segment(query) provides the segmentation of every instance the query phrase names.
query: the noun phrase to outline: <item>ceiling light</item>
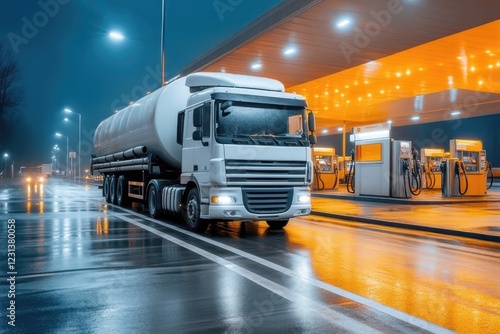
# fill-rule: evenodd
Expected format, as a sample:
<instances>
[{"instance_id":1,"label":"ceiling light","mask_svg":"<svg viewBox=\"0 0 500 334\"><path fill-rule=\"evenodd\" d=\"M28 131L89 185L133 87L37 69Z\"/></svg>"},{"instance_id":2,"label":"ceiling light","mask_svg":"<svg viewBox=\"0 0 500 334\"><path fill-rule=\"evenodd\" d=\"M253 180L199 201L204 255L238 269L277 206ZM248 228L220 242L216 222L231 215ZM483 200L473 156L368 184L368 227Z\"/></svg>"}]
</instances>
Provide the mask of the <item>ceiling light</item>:
<instances>
[{"instance_id":1,"label":"ceiling light","mask_svg":"<svg viewBox=\"0 0 500 334\"><path fill-rule=\"evenodd\" d=\"M287 57L290 57L296 55L298 53L298 49L294 46L287 46L283 51L283 55Z\"/></svg>"},{"instance_id":2,"label":"ceiling light","mask_svg":"<svg viewBox=\"0 0 500 334\"><path fill-rule=\"evenodd\" d=\"M392 120L388 120L387 122L388 124L392 124L393 121Z\"/></svg>"},{"instance_id":3,"label":"ceiling light","mask_svg":"<svg viewBox=\"0 0 500 334\"><path fill-rule=\"evenodd\" d=\"M456 116L461 114L461 111L456 110L451 112L451 116Z\"/></svg>"},{"instance_id":4,"label":"ceiling light","mask_svg":"<svg viewBox=\"0 0 500 334\"><path fill-rule=\"evenodd\" d=\"M412 118L411 116L411 120L416 121L420 119L420 117L418 116L413 116Z\"/></svg>"},{"instance_id":5,"label":"ceiling light","mask_svg":"<svg viewBox=\"0 0 500 334\"><path fill-rule=\"evenodd\" d=\"M336 129L340 132L344 131L343 130L343 127L339 127Z\"/></svg>"},{"instance_id":6,"label":"ceiling light","mask_svg":"<svg viewBox=\"0 0 500 334\"><path fill-rule=\"evenodd\" d=\"M351 26L352 21L348 18L342 18L336 22L336 27L340 29L342 29L347 28L350 24Z\"/></svg>"},{"instance_id":7,"label":"ceiling light","mask_svg":"<svg viewBox=\"0 0 500 334\"><path fill-rule=\"evenodd\" d=\"M324 134L328 133L328 130L327 129L323 129L322 132Z\"/></svg>"},{"instance_id":8,"label":"ceiling light","mask_svg":"<svg viewBox=\"0 0 500 334\"><path fill-rule=\"evenodd\" d=\"M251 69L256 71L262 69L262 63L258 62L253 63L250 67Z\"/></svg>"}]
</instances>

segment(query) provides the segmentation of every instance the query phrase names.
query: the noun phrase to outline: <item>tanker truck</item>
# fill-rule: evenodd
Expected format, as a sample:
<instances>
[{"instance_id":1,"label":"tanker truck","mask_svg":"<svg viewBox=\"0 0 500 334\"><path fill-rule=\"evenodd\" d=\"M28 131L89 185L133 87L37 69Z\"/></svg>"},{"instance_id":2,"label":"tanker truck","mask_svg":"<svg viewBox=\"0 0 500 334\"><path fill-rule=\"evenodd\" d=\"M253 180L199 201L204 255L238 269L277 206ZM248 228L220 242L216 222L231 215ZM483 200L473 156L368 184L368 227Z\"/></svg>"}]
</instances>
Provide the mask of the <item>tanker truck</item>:
<instances>
[{"instance_id":1,"label":"tanker truck","mask_svg":"<svg viewBox=\"0 0 500 334\"><path fill-rule=\"evenodd\" d=\"M98 126L94 136L94 150L91 163L92 173L103 174L102 193L106 202L120 206L127 206L134 202L141 202L153 218L166 213L182 216L190 230L203 233L210 222L235 221L266 221L270 228L279 229L287 225L290 218L309 214L311 210L309 185L312 179L311 146L316 142L314 114L308 109L304 97L294 93L286 93L282 83L273 79L224 73L198 72L177 79L103 120Z\"/></svg>"}]
</instances>

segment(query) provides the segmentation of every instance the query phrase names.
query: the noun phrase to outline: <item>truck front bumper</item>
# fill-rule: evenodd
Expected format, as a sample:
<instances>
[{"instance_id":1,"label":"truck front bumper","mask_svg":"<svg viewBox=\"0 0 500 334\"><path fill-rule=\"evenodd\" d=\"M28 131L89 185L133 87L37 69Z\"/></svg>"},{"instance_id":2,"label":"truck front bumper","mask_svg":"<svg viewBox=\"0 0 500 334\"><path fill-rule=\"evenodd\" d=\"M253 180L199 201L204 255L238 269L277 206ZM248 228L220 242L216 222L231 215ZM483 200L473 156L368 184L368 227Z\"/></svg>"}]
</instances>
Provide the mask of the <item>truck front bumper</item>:
<instances>
[{"instance_id":1,"label":"truck front bumper","mask_svg":"<svg viewBox=\"0 0 500 334\"><path fill-rule=\"evenodd\" d=\"M310 192L308 187L298 187L286 188L289 192L286 198L273 198L273 189L262 189L265 203L257 203L257 206L250 204L246 190L241 188L210 188L209 205L202 205L201 212L201 218L205 219L234 220L283 220L298 216L308 215L311 211L311 199ZM263 206L267 208L263 210L259 209ZM289 202L285 205L283 204L285 200Z\"/></svg>"}]
</instances>

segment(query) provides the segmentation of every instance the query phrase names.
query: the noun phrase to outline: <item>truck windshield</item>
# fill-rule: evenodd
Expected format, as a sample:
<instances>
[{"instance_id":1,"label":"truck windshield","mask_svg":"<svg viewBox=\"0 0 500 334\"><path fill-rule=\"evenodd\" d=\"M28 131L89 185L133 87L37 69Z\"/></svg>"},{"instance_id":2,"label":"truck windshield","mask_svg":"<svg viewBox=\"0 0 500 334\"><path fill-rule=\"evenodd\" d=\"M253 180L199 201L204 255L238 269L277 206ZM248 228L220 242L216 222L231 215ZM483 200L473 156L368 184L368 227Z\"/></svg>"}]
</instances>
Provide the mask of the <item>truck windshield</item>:
<instances>
[{"instance_id":1,"label":"truck windshield","mask_svg":"<svg viewBox=\"0 0 500 334\"><path fill-rule=\"evenodd\" d=\"M217 113L216 130L216 142L223 143L265 145L299 146L308 146L309 144L307 133L305 130L305 108L303 107L245 102L225 101L217 101L216 106Z\"/></svg>"}]
</instances>

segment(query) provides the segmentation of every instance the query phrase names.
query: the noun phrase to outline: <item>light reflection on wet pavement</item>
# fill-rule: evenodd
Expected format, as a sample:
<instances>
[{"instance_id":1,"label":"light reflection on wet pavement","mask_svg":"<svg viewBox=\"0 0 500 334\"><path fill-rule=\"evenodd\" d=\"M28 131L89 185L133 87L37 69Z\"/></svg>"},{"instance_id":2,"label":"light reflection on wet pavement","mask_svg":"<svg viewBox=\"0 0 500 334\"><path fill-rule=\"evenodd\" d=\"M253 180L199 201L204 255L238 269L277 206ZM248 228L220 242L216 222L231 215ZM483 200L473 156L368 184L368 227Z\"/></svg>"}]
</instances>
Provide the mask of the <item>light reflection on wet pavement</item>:
<instances>
[{"instance_id":1,"label":"light reflection on wet pavement","mask_svg":"<svg viewBox=\"0 0 500 334\"><path fill-rule=\"evenodd\" d=\"M16 219L16 332L163 332L294 333L359 332L404 333L439 332L439 326L463 333L492 333L500 327L500 290L495 273L500 271L498 244L363 225L314 216L294 220L282 231L270 231L264 222L243 224L232 222L215 224L203 235L191 234L180 222L154 221L144 215L107 205L100 199L100 189L52 180L36 191L3 184L0 196L3 220ZM7 232L4 227L0 232L1 245L7 239ZM6 249L1 248L2 259L6 259ZM1 290L9 289L3 279ZM3 314L2 329L8 322Z\"/></svg>"}]
</instances>

